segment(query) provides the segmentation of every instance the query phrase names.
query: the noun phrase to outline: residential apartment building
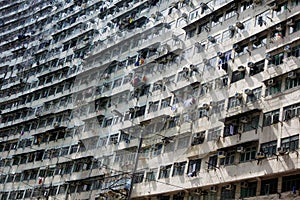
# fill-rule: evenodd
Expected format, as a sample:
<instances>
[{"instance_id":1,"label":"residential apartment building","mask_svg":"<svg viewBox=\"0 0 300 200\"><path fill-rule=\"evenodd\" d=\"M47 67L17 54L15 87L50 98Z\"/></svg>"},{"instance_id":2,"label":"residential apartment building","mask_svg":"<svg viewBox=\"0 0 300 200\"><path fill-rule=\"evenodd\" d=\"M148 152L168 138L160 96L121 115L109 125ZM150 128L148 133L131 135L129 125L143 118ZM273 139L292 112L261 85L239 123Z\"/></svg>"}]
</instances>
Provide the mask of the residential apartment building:
<instances>
[{"instance_id":1,"label":"residential apartment building","mask_svg":"<svg viewBox=\"0 0 300 200\"><path fill-rule=\"evenodd\" d=\"M213 200L246 199L300 199L299 127L300 95L298 91L300 84L299 58L300 54L300 0L244 0L240 1L228 0L201 1L197 0L33 0L2 0L0 4L1 17L0 22L0 106L1 110L0 135L0 199L90 199Z\"/></svg>"}]
</instances>

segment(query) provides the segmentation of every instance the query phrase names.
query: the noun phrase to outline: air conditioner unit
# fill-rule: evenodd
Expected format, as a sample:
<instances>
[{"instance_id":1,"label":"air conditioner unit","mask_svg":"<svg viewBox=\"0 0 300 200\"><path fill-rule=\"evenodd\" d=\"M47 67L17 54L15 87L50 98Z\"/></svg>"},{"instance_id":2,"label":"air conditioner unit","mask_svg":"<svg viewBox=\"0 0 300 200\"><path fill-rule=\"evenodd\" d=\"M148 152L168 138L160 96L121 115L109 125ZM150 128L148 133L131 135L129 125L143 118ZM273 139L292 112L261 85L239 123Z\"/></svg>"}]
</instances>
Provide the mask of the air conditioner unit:
<instances>
[{"instance_id":1,"label":"air conditioner unit","mask_svg":"<svg viewBox=\"0 0 300 200\"><path fill-rule=\"evenodd\" d=\"M262 152L257 152L256 155L257 160L258 159L265 158L265 154Z\"/></svg>"},{"instance_id":2,"label":"air conditioner unit","mask_svg":"<svg viewBox=\"0 0 300 200\"><path fill-rule=\"evenodd\" d=\"M242 93L238 93L238 91L234 96L235 98L240 99L242 98Z\"/></svg>"},{"instance_id":3,"label":"air conditioner unit","mask_svg":"<svg viewBox=\"0 0 300 200\"><path fill-rule=\"evenodd\" d=\"M252 95L253 93L254 92L250 89L245 89L245 91L244 91L246 95Z\"/></svg>"},{"instance_id":4,"label":"air conditioner unit","mask_svg":"<svg viewBox=\"0 0 300 200\"><path fill-rule=\"evenodd\" d=\"M217 56L220 58L224 58L225 55L223 54L225 53L219 52L218 51Z\"/></svg>"},{"instance_id":5,"label":"air conditioner unit","mask_svg":"<svg viewBox=\"0 0 300 200\"><path fill-rule=\"evenodd\" d=\"M248 62L247 66L250 68L256 67L254 66L256 65L252 62Z\"/></svg>"},{"instance_id":6,"label":"air conditioner unit","mask_svg":"<svg viewBox=\"0 0 300 200\"><path fill-rule=\"evenodd\" d=\"M250 120L246 117L241 117L240 119L241 123L248 123L249 121Z\"/></svg>"},{"instance_id":7,"label":"air conditioner unit","mask_svg":"<svg viewBox=\"0 0 300 200\"><path fill-rule=\"evenodd\" d=\"M211 186L210 188L210 192L217 192L217 186Z\"/></svg>"},{"instance_id":8,"label":"air conditioner unit","mask_svg":"<svg viewBox=\"0 0 300 200\"><path fill-rule=\"evenodd\" d=\"M291 46L290 45L286 45L284 48L284 51L287 52L291 52Z\"/></svg>"},{"instance_id":9,"label":"air conditioner unit","mask_svg":"<svg viewBox=\"0 0 300 200\"><path fill-rule=\"evenodd\" d=\"M272 61L273 59L273 58L268 52L265 57L268 61Z\"/></svg>"},{"instance_id":10,"label":"air conditioner unit","mask_svg":"<svg viewBox=\"0 0 300 200\"><path fill-rule=\"evenodd\" d=\"M217 154L218 158L225 158L226 156L226 155L225 151L218 151L218 156Z\"/></svg>"},{"instance_id":11,"label":"air conditioner unit","mask_svg":"<svg viewBox=\"0 0 300 200\"><path fill-rule=\"evenodd\" d=\"M210 43L215 43L216 41L214 37L212 36L208 36L208 41L212 42Z\"/></svg>"},{"instance_id":12,"label":"air conditioner unit","mask_svg":"<svg viewBox=\"0 0 300 200\"><path fill-rule=\"evenodd\" d=\"M233 189L233 185L231 184L229 184L225 186L225 189L228 190L232 190Z\"/></svg>"},{"instance_id":13,"label":"air conditioner unit","mask_svg":"<svg viewBox=\"0 0 300 200\"><path fill-rule=\"evenodd\" d=\"M277 25L275 29L278 31L282 31L282 27L280 23L279 25Z\"/></svg>"},{"instance_id":14,"label":"air conditioner unit","mask_svg":"<svg viewBox=\"0 0 300 200\"><path fill-rule=\"evenodd\" d=\"M236 27L240 29L244 29L245 28L243 23L241 22L236 22Z\"/></svg>"},{"instance_id":15,"label":"air conditioner unit","mask_svg":"<svg viewBox=\"0 0 300 200\"><path fill-rule=\"evenodd\" d=\"M296 72L292 71L288 72L288 78L293 79L297 77L297 76Z\"/></svg>"},{"instance_id":16,"label":"air conditioner unit","mask_svg":"<svg viewBox=\"0 0 300 200\"><path fill-rule=\"evenodd\" d=\"M242 153L244 152L244 147L240 146L238 147L237 148L237 152Z\"/></svg>"},{"instance_id":17,"label":"air conditioner unit","mask_svg":"<svg viewBox=\"0 0 300 200\"><path fill-rule=\"evenodd\" d=\"M182 16L180 16L186 19L188 18L188 15L186 13L182 13Z\"/></svg>"},{"instance_id":18,"label":"air conditioner unit","mask_svg":"<svg viewBox=\"0 0 300 200\"><path fill-rule=\"evenodd\" d=\"M234 51L238 53L240 53L242 49L241 48L239 44L234 44L233 47Z\"/></svg>"},{"instance_id":19,"label":"air conditioner unit","mask_svg":"<svg viewBox=\"0 0 300 200\"><path fill-rule=\"evenodd\" d=\"M244 181L240 183L241 188L247 188L248 187L248 183Z\"/></svg>"},{"instance_id":20,"label":"air conditioner unit","mask_svg":"<svg viewBox=\"0 0 300 200\"><path fill-rule=\"evenodd\" d=\"M286 24L288 26L293 26L295 24L293 19L289 19Z\"/></svg>"},{"instance_id":21,"label":"air conditioner unit","mask_svg":"<svg viewBox=\"0 0 300 200\"><path fill-rule=\"evenodd\" d=\"M210 105L205 103L205 104L202 105L203 108L207 110L209 109Z\"/></svg>"},{"instance_id":22,"label":"air conditioner unit","mask_svg":"<svg viewBox=\"0 0 300 200\"><path fill-rule=\"evenodd\" d=\"M188 72L190 70L186 67L184 67L183 70L183 72Z\"/></svg>"},{"instance_id":23,"label":"air conditioner unit","mask_svg":"<svg viewBox=\"0 0 300 200\"><path fill-rule=\"evenodd\" d=\"M238 66L238 71L242 72L245 71L245 67L243 66Z\"/></svg>"},{"instance_id":24,"label":"air conditioner unit","mask_svg":"<svg viewBox=\"0 0 300 200\"><path fill-rule=\"evenodd\" d=\"M274 86L275 85L275 81L273 79L269 79L267 82L267 85L270 86Z\"/></svg>"},{"instance_id":25,"label":"air conditioner unit","mask_svg":"<svg viewBox=\"0 0 300 200\"><path fill-rule=\"evenodd\" d=\"M278 153L281 154L281 155L286 153L287 151L287 149L283 147L278 147L277 150Z\"/></svg>"}]
</instances>

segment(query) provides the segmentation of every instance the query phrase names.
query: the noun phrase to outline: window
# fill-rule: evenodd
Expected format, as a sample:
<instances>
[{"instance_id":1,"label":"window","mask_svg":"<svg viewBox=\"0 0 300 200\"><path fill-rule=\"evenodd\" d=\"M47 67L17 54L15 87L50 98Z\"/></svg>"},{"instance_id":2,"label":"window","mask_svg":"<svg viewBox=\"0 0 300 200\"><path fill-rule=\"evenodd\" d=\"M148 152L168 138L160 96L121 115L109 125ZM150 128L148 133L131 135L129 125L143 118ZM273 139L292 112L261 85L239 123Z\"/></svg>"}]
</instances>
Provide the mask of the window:
<instances>
[{"instance_id":1,"label":"window","mask_svg":"<svg viewBox=\"0 0 300 200\"><path fill-rule=\"evenodd\" d=\"M296 175L286 176L282 178L282 192L285 192L292 191L293 194L296 194L298 189L300 188L300 178L299 174Z\"/></svg>"},{"instance_id":2,"label":"window","mask_svg":"<svg viewBox=\"0 0 300 200\"><path fill-rule=\"evenodd\" d=\"M236 97L230 97L228 101L228 106L229 110L231 108L237 107L241 105L241 99Z\"/></svg>"},{"instance_id":3,"label":"window","mask_svg":"<svg viewBox=\"0 0 300 200\"><path fill-rule=\"evenodd\" d=\"M173 168L173 175L171 176L179 176L184 174L185 168L187 162L180 162L178 163L174 163Z\"/></svg>"},{"instance_id":4,"label":"window","mask_svg":"<svg viewBox=\"0 0 300 200\"><path fill-rule=\"evenodd\" d=\"M289 33L291 34L300 30L300 20L299 20L295 22L294 25L289 27Z\"/></svg>"},{"instance_id":5,"label":"window","mask_svg":"<svg viewBox=\"0 0 300 200\"><path fill-rule=\"evenodd\" d=\"M264 36L260 37L256 39L253 41L252 40L252 45L253 49L257 49L262 47L266 45L267 43L267 36ZM256 37L255 35L254 37Z\"/></svg>"},{"instance_id":6,"label":"window","mask_svg":"<svg viewBox=\"0 0 300 200\"><path fill-rule=\"evenodd\" d=\"M207 141L210 141L219 139L221 135L221 127L215 127L217 128L213 128L208 130L208 134Z\"/></svg>"},{"instance_id":7,"label":"window","mask_svg":"<svg viewBox=\"0 0 300 200\"><path fill-rule=\"evenodd\" d=\"M169 178L170 176L171 169L172 165L167 165L169 166L164 166L160 167L159 179L165 178Z\"/></svg>"},{"instance_id":8,"label":"window","mask_svg":"<svg viewBox=\"0 0 300 200\"><path fill-rule=\"evenodd\" d=\"M260 194L262 195L266 195L278 193L277 192L278 179L276 177L275 179L263 180L261 183L261 189Z\"/></svg>"},{"instance_id":9,"label":"window","mask_svg":"<svg viewBox=\"0 0 300 200\"><path fill-rule=\"evenodd\" d=\"M266 94L264 95L268 96L276 94L281 92L281 80L275 80L272 79L268 80L268 81L266 89ZM269 84L269 81L271 81L273 82Z\"/></svg>"},{"instance_id":10,"label":"window","mask_svg":"<svg viewBox=\"0 0 300 200\"><path fill-rule=\"evenodd\" d=\"M117 144L118 143L119 135L120 134L112 134L114 135L110 135L109 140L109 144Z\"/></svg>"},{"instance_id":11,"label":"window","mask_svg":"<svg viewBox=\"0 0 300 200\"><path fill-rule=\"evenodd\" d=\"M265 12L261 14L256 16L256 24L254 25L259 26L260 26L260 27L264 25L266 25L266 20L268 16L269 18L270 10L268 10L266 11Z\"/></svg>"},{"instance_id":12,"label":"window","mask_svg":"<svg viewBox=\"0 0 300 200\"><path fill-rule=\"evenodd\" d=\"M215 113L221 113L221 111L223 111L225 107L225 100L220 100L222 101L218 101L212 104L214 104L212 107L212 111L210 112Z\"/></svg>"},{"instance_id":13,"label":"window","mask_svg":"<svg viewBox=\"0 0 300 200\"><path fill-rule=\"evenodd\" d=\"M232 83L236 82L245 78L245 70L243 71L236 71L232 72L232 76L231 83Z\"/></svg>"},{"instance_id":14,"label":"window","mask_svg":"<svg viewBox=\"0 0 300 200\"><path fill-rule=\"evenodd\" d=\"M208 169L215 169L217 166L218 156L216 155L212 156L211 157L210 155L209 160L207 164L208 164Z\"/></svg>"},{"instance_id":15,"label":"window","mask_svg":"<svg viewBox=\"0 0 300 200\"><path fill-rule=\"evenodd\" d=\"M241 12L242 12L248 9L252 8L253 4L252 0L248 1L245 1L241 3Z\"/></svg>"},{"instance_id":16,"label":"window","mask_svg":"<svg viewBox=\"0 0 300 200\"><path fill-rule=\"evenodd\" d=\"M251 90L251 94L248 94L246 99L246 103L250 102L254 102L261 98L262 88L263 87L258 87L260 88L256 88Z\"/></svg>"},{"instance_id":17,"label":"window","mask_svg":"<svg viewBox=\"0 0 300 200\"><path fill-rule=\"evenodd\" d=\"M157 156L161 154L162 150L162 146L164 145L160 144L155 144L153 148L152 153L153 156Z\"/></svg>"},{"instance_id":18,"label":"window","mask_svg":"<svg viewBox=\"0 0 300 200\"><path fill-rule=\"evenodd\" d=\"M175 142L171 142L167 144L165 144L164 149L164 151L165 153L172 152L175 150Z\"/></svg>"},{"instance_id":19,"label":"window","mask_svg":"<svg viewBox=\"0 0 300 200\"><path fill-rule=\"evenodd\" d=\"M286 107L284 107L283 112L283 120L286 121L291 119L296 116L299 116L300 114L300 103L297 104L296 104Z\"/></svg>"},{"instance_id":20,"label":"window","mask_svg":"<svg viewBox=\"0 0 300 200\"><path fill-rule=\"evenodd\" d=\"M235 122L226 122L226 124L224 128L224 130L223 137L235 135L239 133L238 131L239 127L239 125Z\"/></svg>"},{"instance_id":21,"label":"window","mask_svg":"<svg viewBox=\"0 0 300 200\"><path fill-rule=\"evenodd\" d=\"M193 136L191 145L193 146L195 145L202 144L204 142L205 138L205 131L201 131L201 132L196 133L195 132Z\"/></svg>"},{"instance_id":22,"label":"window","mask_svg":"<svg viewBox=\"0 0 300 200\"><path fill-rule=\"evenodd\" d=\"M120 78L116 80L113 82L113 88L115 88L121 86L122 82L122 78Z\"/></svg>"},{"instance_id":23,"label":"window","mask_svg":"<svg viewBox=\"0 0 300 200\"><path fill-rule=\"evenodd\" d=\"M189 145L190 136L186 136L178 139L177 149L187 148Z\"/></svg>"},{"instance_id":24,"label":"window","mask_svg":"<svg viewBox=\"0 0 300 200\"><path fill-rule=\"evenodd\" d=\"M226 151L226 153L225 158L221 158L220 161L220 165L229 165L234 163L235 155L235 151Z\"/></svg>"},{"instance_id":25,"label":"window","mask_svg":"<svg viewBox=\"0 0 300 200\"><path fill-rule=\"evenodd\" d=\"M297 73L292 71L288 73L293 75L293 77L291 78L286 78L285 87L286 90L296 87L300 85L300 77L299 73Z\"/></svg>"},{"instance_id":26,"label":"window","mask_svg":"<svg viewBox=\"0 0 300 200\"><path fill-rule=\"evenodd\" d=\"M284 138L282 138L281 141L281 147L285 148L288 151L294 151L298 149L299 147L299 135L295 135L290 137Z\"/></svg>"},{"instance_id":27,"label":"window","mask_svg":"<svg viewBox=\"0 0 300 200\"><path fill-rule=\"evenodd\" d=\"M247 187L242 187L241 185L241 189L240 194L241 192L241 198L255 197L256 196L257 182L249 182L248 184L247 182Z\"/></svg>"},{"instance_id":28,"label":"window","mask_svg":"<svg viewBox=\"0 0 300 200\"><path fill-rule=\"evenodd\" d=\"M179 120L179 116L175 116L177 117L173 117L168 120L168 128L172 128L176 126Z\"/></svg>"},{"instance_id":29,"label":"window","mask_svg":"<svg viewBox=\"0 0 300 200\"><path fill-rule=\"evenodd\" d=\"M256 146L251 146L253 147L246 147L243 152L240 153L240 162L245 162L253 160L255 160L256 156L257 148Z\"/></svg>"},{"instance_id":30,"label":"window","mask_svg":"<svg viewBox=\"0 0 300 200\"><path fill-rule=\"evenodd\" d=\"M257 129L259 126L259 120L260 116L258 115L254 115L256 116L252 116L249 118L251 119L246 122L248 123L242 123L244 124L243 127L243 131L249 131Z\"/></svg>"},{"instance_id":31,"label":"window","mask_svg":"<svg viewBox=\"0 0 300 200\"><path fill-rule=\"evenodd\" d=\"M195 11L190 12L190 20L191 20L195 19L198 15L198 10L193 10Z\"/></svg>"},{"instance_id":32,"label":"window","mask_svg":"<svg viewBox=\"0 0 300 200\"><path fill-rule=\"evenodd\" d=\"M277 140L273 141L261 144L260 148L260 152L264 153L265 155L270 157L271 156L276 155L277 147Z\"/></svg>"},{"instance_id":33,"label":"window","mask_svg":"<svg viewBox=\"0 0 300 200\"><path fill-rule=\"evenodd\" d=\"M161 108L160 109L166 108L169 107L169 106L171 102L171 98L165 98L167 99L163 99L161 102Z\"/></svg>"},{"instance_id":34,"label":"window","mask_svg":"<svg viewBox=\"0 0 300 200\"><path fill-rule=\"evenodd\" d=\"M233 17L237 14L237 12L235 8L228 10L225 14L225 20L226 20Z\"/></svg>"},{"instance_id":35,"label":"window","mask_svg":"<svg viewBox=\"0 0 300 200\"><path fill-rule=\"evenodd\" d=\"M208 115L208 110L205 108L199 108L198 110L199 116L198 114L199 118L207 117Z\"/></svg>"},{"instance_id":36,"label":"window","mask_svg":"<svg viewBox=\"0 0 300 200\"><path fill-rule=\"evenodd\" d=\"M155 181L156 179L157 173L157 169L152 169L152 170L146 173L146 181Z\"/></svg>"},{"instance_id":37,"label":"window","mask_svg":"<svg viewBox=\"0 0 300 200\"><path fill-rule=\"evenodd\" d=\"M146 172L143 171L141 172L135 173L134 176L133 182L134 184L143 182L144 174Z\"/></svg>"},{"instance_id":38,"label":"window","mask_svg":"<svg viewBox=\"0 0 300 200\"><path fill-rule=\"evenodd\" d=\"M275 15L279 15L283 13L287 8L287 4L288 4L286 1L285 3L278 5L277 4L277 9L273 10L273 17Z\"/></svg>"},{"instance_id":39,"label":"window","mask_svg":"<svg viewBox=\"0 0 300 200\"><path fill-rule=\"evenodd\" d=\"M188 169L188 173L187 173L189 177L193 177L197 175L197 172L199 172L201 167L201 159L192 159L194 160L189 160Z\"/></svg>"},{"instance_id":40,"label":"window","mask_svg":"<svg viewBox=\"0 0 300 200\"><path fill-rule=\"evenodd\" d=\"M279 53L275 55L271 56L271 60L268 62L269 67L271 67L270 64L277 65L283 64L284 54L282 51L281 53Z\"/></svg>"},{"instance_id":41,"label":"window","mask_svg":"<svg viewBox=\"0 0 300 200\"><path fill-rule=\"evenodd\" d=\"M221 192L221 196L220 200L235 200L235 196L236 186L234 185L228 185L223 187L222 186Z\"/></svg>"},{"instance_id":42,"label":"window","mask_svg":"<svg viewBox=\"0 0 300 200\"><path fill-rule=\"evenodd\" d=\"M265 113L264 116L263 122L263 126L268 126L279 122L279 109L269 112Z\"/></svg>"}]
</instances>

